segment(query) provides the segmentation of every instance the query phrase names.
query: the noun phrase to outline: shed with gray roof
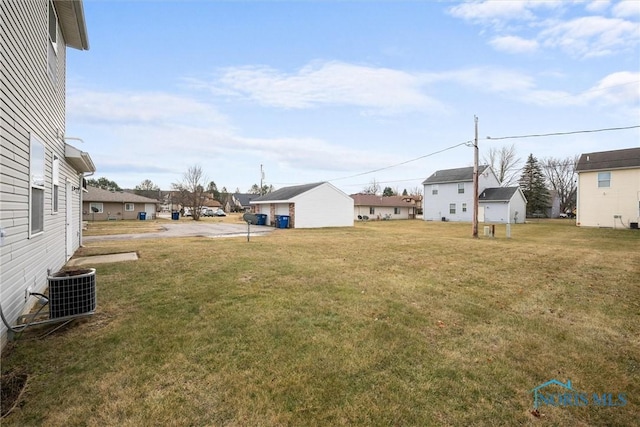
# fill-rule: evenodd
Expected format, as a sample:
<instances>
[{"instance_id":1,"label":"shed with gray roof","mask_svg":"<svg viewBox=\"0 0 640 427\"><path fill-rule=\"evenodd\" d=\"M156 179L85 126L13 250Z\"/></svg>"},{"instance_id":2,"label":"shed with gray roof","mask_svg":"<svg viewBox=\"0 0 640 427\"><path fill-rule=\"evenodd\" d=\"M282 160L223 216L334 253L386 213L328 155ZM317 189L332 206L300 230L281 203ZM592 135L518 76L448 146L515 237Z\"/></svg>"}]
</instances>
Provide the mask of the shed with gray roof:
<instances>
[{"instance_id":1,"label":"shed with gray roof","mask_svg":"<svg viewBox=\"0 0 640 427\"><path fill-rule=\"evenodd\" d=\"M493 187L487 188L481 191L478 198L479 202L479 221L487 223L525 223L526 199L520 187Z\"/></svg>"}]
</instances>

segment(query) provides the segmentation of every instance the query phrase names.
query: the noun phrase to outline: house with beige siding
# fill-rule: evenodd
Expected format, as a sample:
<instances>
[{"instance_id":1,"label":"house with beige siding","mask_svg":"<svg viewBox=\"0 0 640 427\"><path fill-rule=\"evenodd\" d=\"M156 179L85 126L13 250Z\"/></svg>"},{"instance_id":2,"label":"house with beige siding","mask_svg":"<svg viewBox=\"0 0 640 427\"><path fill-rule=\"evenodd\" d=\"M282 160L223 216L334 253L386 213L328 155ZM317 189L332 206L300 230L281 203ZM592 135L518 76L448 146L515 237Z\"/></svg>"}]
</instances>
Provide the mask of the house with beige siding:
<instances>
[{"instance_id":1,"label":"house with beige siding","mask_svg":"<svg viewBox=\"0 0 640 427\"><path fill-rule=\"evenodd\" d=\"M578 174L576 225L586 227L637 228L640 221L640 148L625 149L582 154L577 164L576 170Z\"/></svg>"},{"instance_id":2,"label":"house with beige siding","mask_svg":"<svg viewBox=\"0 0 640 427\"><path fill-rule=\"evenodd\" d=\"M67 47L83 50L89 49L82 1L21 0L0 2L0 15L2 19L2 35L0 39L0 138L1 147L0 158L0 303L3 317L9 326L0 323L0 346L4 345L17 319L35 303L36 298L30 297L30 292L43 292L47 286L48 272L57 272L81 245L81 212L84 176L95 172L95 167L88 153L69 143L72 139L65 139L66 57Z\"/></svg>"},{"instance_id":3,"label":"house with beige siding","mask_svg":"<svg viewBox=\"0 0 640 427\"><path fill-rule=\"evenodd\" d=\"M396 196L380 196L373 194L354 194L350 196L354 199L354 219L361 220L366 217L370 220L415 219L416 213L416 204L414 199L410 197Z\"/></svg>"},{"instance_id":4,"label":"house with beige siding","mask_svg":"<svg viewBox=\"0 0 640 427\"><path fill-rule=\"evenodd\" d=\"M87 186L87 192L83 198L83 220L88 221L120 220L151 219L155 219L161 201L124 191L112 191L90 186Z\"/></svg>"}]
</instances>

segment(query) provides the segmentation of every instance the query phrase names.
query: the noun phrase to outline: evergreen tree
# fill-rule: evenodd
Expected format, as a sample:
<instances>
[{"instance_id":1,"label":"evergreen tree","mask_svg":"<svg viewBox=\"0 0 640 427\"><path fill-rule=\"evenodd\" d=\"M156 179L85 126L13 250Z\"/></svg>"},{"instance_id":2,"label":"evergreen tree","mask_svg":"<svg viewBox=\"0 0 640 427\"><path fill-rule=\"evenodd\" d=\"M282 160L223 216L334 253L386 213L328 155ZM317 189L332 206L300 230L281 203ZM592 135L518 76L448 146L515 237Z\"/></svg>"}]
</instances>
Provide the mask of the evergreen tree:
<instances>
[{"instance_id":1,"label":"evergreen tree","mask_svg":"<svg viewBox=\"0 0 640 427\"><path fill-rule=\"evenodd\" d=\"M396 194L396 192L390 187L385 187L383 191L383 192L382 196L385 197L395 196Z\"/></svg>"},{"instance_id":2,"label":"evergreen tree","mask_svg":"<svg viewBox=\"0 0 640 427\"><path fill-rule=\"evenodd\" d=\"M87 180L87 185L90 186L100 188L105 190L114 191L122 191L122 190L115 181L111 181L104 177L101 177L97 179L92 178Z\"/></svg>"},{"instance_id":3,"label":"evergreen tree","mask_svg":"<svg viewBox=\"0 0 640 427\"><path fill-rule=\"evenodd\" d=\"M542 166L534 156L530 154L526 162L519 180L519 185L527 200L527 204L526 213L527 217L533 216L534 213L545 215L546 211L549 206L549 193L546 187L545 178L542 170Z\"/></svg>"}]
</instances>

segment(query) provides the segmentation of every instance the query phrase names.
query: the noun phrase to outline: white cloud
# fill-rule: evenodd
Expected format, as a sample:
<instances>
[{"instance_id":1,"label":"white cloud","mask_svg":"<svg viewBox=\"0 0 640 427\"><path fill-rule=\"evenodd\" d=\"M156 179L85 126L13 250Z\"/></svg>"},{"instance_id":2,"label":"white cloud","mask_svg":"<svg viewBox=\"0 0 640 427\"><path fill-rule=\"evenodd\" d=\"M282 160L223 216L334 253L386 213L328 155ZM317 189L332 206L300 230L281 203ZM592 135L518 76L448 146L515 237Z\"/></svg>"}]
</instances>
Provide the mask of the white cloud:
<instances>
[{"instance_id":1,"label":"white cloud","mask_svg":"<svg viewBox=\"0 0 640 427\"><path fill-rule=\"evenodd\" d=\"M67 104L69 113L84 120L100 122L154 123L192 121L196 118L202 122L222 124L226 122L226 118L210 105L199 102L191 98L158 92L104 92L76 90L69 92Z\"/></svg>"},{"instance_id":2,"label":"white cloud","mask_svg":"<svg viewBox=\"0 0 640 427\"><path fill-rule=\"evenodd\" d=\"M489 43L497 50L509 52L532 52L541 47L559 49L576 58L601 57L627 51L640 43L640 26L637 21L640 16L640 0L620 1L611 8L613 18L604 15L610 8L609 1L592 1L583 6L585 10L578 11L576 2L546 1L488 1L464 3L450 8L449 12L454 16L484 26L494 33ZM571 12L576 17L562 19Z\"/></svg>"},{"instance_id":3,"label":"white cloud","mask_svg":"<svg viewBox=\"0 0 640 427\"><path fill-rule=\"evenodd\" d=\"M635 18L636 22L640 17L640 2L637 0L623 0L615 5L612 12L613 16L621 18Z\"/></svg>"},{"instance_id":4,"label":"white cloud","mask_svg":"<svg viewBox=\"0 0 640 427\"><path fill-rule=\"evenodd\" d=\"M607 105L628 105L630 106L635 104L636 108L640 106L640 72L618 72L607 75L591 88L582 95L585 99L592 100L596 100Z\"/></svg>"},{"instance_id":5,"label":"white cloud","mask_svg":"<svg viewBox=\"0 0 640 427\"><path fill-rule=\"evenodd\" d=\"M500 36L492 39L490 43L496 50L503 51L509 53L531 53L538 50L539 46L537 41L525 39L517 36Z\"/></svg>"},{"instance_id":6,"label":"white cloud","mask_svg":"<svg viewBox=\"0 0 640 427\"><path fill-rule=\"evenodd\" d=\"M587 11L592 12L598 13L606 11L610 6L611 4L612 3L608 0L593 0L588 3L585 8Z\"/></svg>"},{"instance_id":7,"label":"white cloud","mask_svg":"<svg viewBox=\"0 0 640 427\"><path fill-rule=\"evenodd\" d=\"M449 9L449 13L455 17L470 21L483 22L494 22L513 19L522 20L528 20L534 17L527 7L528 2L524 1L490 1L468 2L454 6Z\"/></svg>"},{"instance_id":8,"label":"white cloud","mask_svg":"<svg viewBox=\"0 0 640 427\"><path fill-rule=\"evenodd\" d=\"M514 70L494 67L477 67L467 69L450 71L431 75L431 79L435 82L450 82L463 86L471 87L475 90L489 94L493 94L525 104L535 105L545 107L558 107L591 105L597 108L604 106L612 106L636 111L640 105L640 72L618 72L610 74L602 79L595 85L582 92L574 93L564 90L552 90L541 88L534 76ZM557 75L556 78L563 78L563 75Z\"/></svg>"},{"instance_id":9,"label":"white cloud","mask_svg":"<svg viewBox=\"0 0 640 427\"><path fill-rule=\"evenodd\" d=\"M632 22L619 19L612 19L594 16L575 19L555 25L541 32L540 36L545 46L558 47L575 57L592 57L608 55L621 50L637 45L640 39L640 27Z\"/></svg>"},{"instance_id":10,"label":"white cloud","mask_svg":"<svg viewBox=\"0 0 640 427\"><path fill-rule=\"evenodd\" d=\"M422 92L423 82L419 75L387 68L377 68L332 61L323 63L317 62L306 66L294 73L287 74L268 67L245 67L224 69L215 83L209 86L214 93L231 93L257 101L262 105L293 109L311 108L324 105L339 106L354 106L368 109L370 113L391 114L402 112L430 109L443 109L442 105Z\"/></svg>"},{"instance_id":11,"label":"white cloud","mask_svg":"<svg viewBox=\"0 0 640 427\"><path fill-rule=\"evenodd\" d=\"M197 164L205 165L205 170L217 167L225 163L225 159L269 159L285 168L302 171L309 170L342 171L362 170L385 165L390 161L389 153L378 153L349 148L309 136L298 137L278 136L267 138L253 138L244 136L240 130L230 125L226 117L220 114L214 106L188 97L158 92L107 92L75 90L69 93L68 109L76 128L80 129L89 151L101 174L107 171L136 176L141 173L156 174L173 174L175 181L190 165Z\"/></svg>"},{"instance_id":12,"label":"white cloud","mask_svg":"<svg viewBox=\"0 0 640 427\"><path fill-rule=\"evenodd\" d=\"M537 19L534 10L542 8L549 9L554 9L562 6L562 2L554 1L526 0L512 0L508 1L500 0L488 0L484 1L477 1L467 2L450 8L449 13L454 16L468 21L495 25L499 27L503 26L509 21L529 21Z\"/></svg>"}]
</instances>

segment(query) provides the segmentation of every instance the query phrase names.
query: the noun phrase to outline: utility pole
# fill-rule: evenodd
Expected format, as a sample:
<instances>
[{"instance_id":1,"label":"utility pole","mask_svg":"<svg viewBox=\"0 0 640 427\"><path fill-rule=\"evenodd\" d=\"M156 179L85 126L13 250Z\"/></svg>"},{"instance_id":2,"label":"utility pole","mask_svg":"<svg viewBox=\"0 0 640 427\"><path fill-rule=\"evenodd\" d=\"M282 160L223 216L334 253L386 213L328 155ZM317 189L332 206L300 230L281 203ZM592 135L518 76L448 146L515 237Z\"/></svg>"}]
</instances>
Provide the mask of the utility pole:
<instances>
[{"instance_id":1,"label":"utility pole","mask_svg":"<svg viewBox=\"0 0 640 427\"><path fill-rule=\"evenodd\" d=\"M261 169L260 176L261 174L260 185L259 194L262 195L263 195L263 185L264 175L263 166L261 163L260 168Z\"/></svg>"},{"instance_id":2,"label":"utility pole","mask_svg":"<svg viewBox=\"0 0 640 427\"><path fill-rule=\"evenodd\" d=\"M474 149L474 155L473 178L473 237L476 238L478 237L478 211L479 207L478 182L479 181L478 164L479 160L478 159L479 155L478 144L478 117L474 115L475 126Z\"/></svg>"}]
</instances>

